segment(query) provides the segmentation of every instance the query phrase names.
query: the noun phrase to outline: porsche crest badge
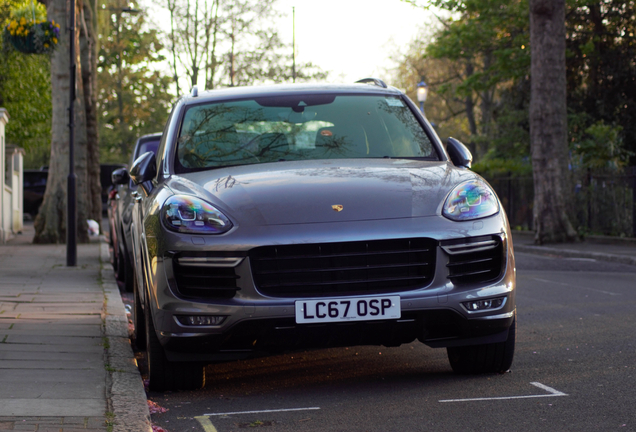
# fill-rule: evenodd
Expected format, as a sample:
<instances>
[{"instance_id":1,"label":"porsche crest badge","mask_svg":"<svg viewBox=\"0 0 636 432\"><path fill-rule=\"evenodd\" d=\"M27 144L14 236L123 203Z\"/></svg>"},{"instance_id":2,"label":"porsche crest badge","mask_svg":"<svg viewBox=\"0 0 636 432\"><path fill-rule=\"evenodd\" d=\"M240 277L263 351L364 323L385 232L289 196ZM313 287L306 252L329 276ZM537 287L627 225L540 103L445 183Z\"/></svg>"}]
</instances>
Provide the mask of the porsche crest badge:
<instances>
[{"instance_id":1,"label":"porsche crest badge","mask_svg":"<svg viewBox=\"0 0 636 432\"><path fill-rule=\"evenodd\" d=\"M339 212L343 210L343 205L332 205L332 209L337 212Z\"/></svg>"}]
</instances>

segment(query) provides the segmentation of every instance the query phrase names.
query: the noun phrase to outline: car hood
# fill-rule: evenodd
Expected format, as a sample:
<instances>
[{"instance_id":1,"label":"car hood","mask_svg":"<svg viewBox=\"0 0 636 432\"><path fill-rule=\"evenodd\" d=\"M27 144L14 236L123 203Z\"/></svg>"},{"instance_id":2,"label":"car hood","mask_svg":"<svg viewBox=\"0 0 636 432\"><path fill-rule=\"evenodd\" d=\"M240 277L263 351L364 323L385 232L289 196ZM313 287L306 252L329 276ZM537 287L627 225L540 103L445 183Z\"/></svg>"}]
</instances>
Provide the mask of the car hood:
<instances>
[{"instance_id":1,"label":"car hood","mask_svg":"<svg viewBox=\"0 0 636 432\"><path fill-rule=\"evenodd\" d=\"M167 186L176 194L196 195L210 202L240 224L271 225L337 222L390 219L428 216L440 214L442 201L456 184L477 177L472 171L457 168L446 162L430 162L390 159L341 160L286 162L230 167L170 177Z\"/></svg>"}]
</instances>

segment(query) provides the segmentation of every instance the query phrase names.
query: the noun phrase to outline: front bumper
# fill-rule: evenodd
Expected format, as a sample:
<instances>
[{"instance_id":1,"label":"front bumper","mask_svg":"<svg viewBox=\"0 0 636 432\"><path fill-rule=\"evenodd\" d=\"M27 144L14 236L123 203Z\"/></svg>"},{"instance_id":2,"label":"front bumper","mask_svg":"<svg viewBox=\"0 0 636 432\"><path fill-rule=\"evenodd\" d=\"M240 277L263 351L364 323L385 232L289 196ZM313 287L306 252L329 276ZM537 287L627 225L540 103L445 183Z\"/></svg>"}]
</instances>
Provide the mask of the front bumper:
<instances>
[{"instance_id":1,"label":"front bumper","mask_svg":"<svg viewBox=\"0 0 636 432\"><path fill-rule=\"evenodd\" d=\"M400 297L401 317L395 320L317 324L297 324L295 320L295 298L266 296L260 292L254 280L249 250L260 245L247 244L231 249L222 244L193 247L196 241L164 241L162 249L155 243L150 254L147 277L153 318L168 359L172 361L214 361L246 357L260 352L361 345L375 345L396 346L418 340L432 347L446 347L500 342L505 340L515 312L515 269L513 249L504 216L496 216L482 222L479 231L463 230L463 236L433 237L440 232L451 232L446 228L422 233L435 241L432 276L423 286L390 293ZM210 254L223 258L234 257L232 272L236 279L236 287L227 296L220 295L213 299L197 297L197 291L181 292L175 270L175 257L182 253ZM501 270L494 280L483 280L471 276L473 268L459 261L459 268L472 270L462 275L453 269L453 253L458 250L462 240L473 237L479 239L490 237L501 238ZM197 326L185 325L177 318L186 316L223 316L225 321L215 326ZM470 311L465 305L470 302L496 298L506 299L501 306L490 310ZM473 222L458 224L443 220L443 224L451 224L455 228L463 226L476 227ZM381 296L384 292L372 292L368 297ZM344 293L337 298L347 297ZM375 226L372 232L379 232Z\"/></svg>"},{"instance_id":2,"label":"front bumper","mask_svg":"<svg viewBox=\"0 0 636 432\"><path fill-rule=\"evenodd\" d=\"M506 340L513 318L512 314L502 314L502 318L486 320L468 320L448 308L427 311L405 312L400 320L358 322L354 323L296 324L293 318L248 319L240 322L223 334L182 333L172 334L161 333L166 354L171 361L219 361L244 358L263 352L278 352L292 350L368 345L398 346L418 340L432 347L443 347L502 342Z\"/></svg>"}]
</instances>

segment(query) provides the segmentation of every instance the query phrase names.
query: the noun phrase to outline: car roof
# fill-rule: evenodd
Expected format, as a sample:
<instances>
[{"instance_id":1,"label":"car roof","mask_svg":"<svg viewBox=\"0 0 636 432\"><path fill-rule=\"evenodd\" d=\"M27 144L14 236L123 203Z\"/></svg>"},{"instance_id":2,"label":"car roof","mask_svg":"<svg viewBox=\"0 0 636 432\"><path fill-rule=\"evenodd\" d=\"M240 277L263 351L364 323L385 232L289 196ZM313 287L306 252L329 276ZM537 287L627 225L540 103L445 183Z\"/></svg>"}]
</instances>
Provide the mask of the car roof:
<instances>
[{"instance_id":1,"label":"car roof","mask_svg":"<svg viewBox=\"0 0 636 432\"><path fill-rule=\"evenodd\" d=\"M384 88L378 84L373 85L364 83L356 83L352 84L283 84L226 88L220 89L200 91L193 91L192 94L182 96L183 102L187 104L198 103L209 101L240 99L252 97L277 96L284 96L292 94L369 94L398 96L403 93L396 88L389 86Z\"/></svg>"},{"instance_id":2,"label":"car roof","mask_svg":"<svg viewBox=\"0 0 636 432\"><path fill-rule=\"evenodd\" d=\"M139 137L137 141L139 143L148 141L152 141L161 139L162 133L163 132L159 132L157 133L147 134Z\"/></svg>"}]
</instances>

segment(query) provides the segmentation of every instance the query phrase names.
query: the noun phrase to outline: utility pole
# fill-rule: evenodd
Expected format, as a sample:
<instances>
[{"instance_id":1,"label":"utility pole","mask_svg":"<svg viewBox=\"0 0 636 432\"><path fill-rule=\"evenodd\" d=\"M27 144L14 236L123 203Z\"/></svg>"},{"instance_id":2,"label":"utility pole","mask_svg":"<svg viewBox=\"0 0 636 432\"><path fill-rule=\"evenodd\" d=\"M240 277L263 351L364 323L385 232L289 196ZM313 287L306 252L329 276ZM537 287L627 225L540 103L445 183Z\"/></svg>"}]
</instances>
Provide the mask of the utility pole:
<instances>
[{"instance_id":1,"label":"utility pole","mask_svg":"<svg viewBox=\"0 0 636 432\"><path fill-rule=\"evenodd\" d=\"M293 44L292 42L293 47L292 60L293 58L292 73L293 81L295 84L296 80L296 72L295 51L296 51L295 44L295 7L292 7L293 28Z\"/></svg>"},{"instance_id":2,"label":"utility pole","mask_svg":"<svg viewBox=\"0 0 636 432\"><path fill-rule=\"evenodd\" d=\"M69 168L67 182L67 264L69 268L77 265L77 233L76 194L76 175L74 171L74 104L76 97L76 88L75 29L75 21L76 7L75 0L70 0L70 14L69 25L70 43L69 47L70 61L70 104L68 109L69 113Z\"/></svg>"}]
</instances>

